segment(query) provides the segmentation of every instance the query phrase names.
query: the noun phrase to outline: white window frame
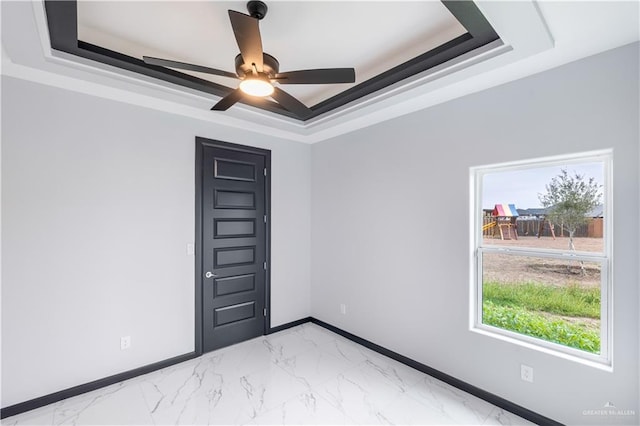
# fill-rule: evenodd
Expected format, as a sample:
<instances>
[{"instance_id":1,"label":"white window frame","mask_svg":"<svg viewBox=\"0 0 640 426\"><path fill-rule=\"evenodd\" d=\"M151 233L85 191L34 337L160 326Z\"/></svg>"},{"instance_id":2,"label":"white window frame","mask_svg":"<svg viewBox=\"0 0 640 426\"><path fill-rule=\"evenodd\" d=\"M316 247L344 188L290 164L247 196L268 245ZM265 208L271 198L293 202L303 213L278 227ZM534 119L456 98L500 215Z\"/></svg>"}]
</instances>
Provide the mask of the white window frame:
<instances>
[{"instance_id":1,"label":"white window frame","mask_svg":"<svg viewBox=\"0 0 640 426\"><path fill-rule=\"evenodd\" d=\"M470 168L471 218L471 239L470 267L471 271L470 324L471 331L564 358L612 371L613 328L612 323L612 249L613 225L612 216L613 183L612 174L613 150L602 150L568 155L542 158L515 162L473 167ZM588 162L602 162L604 167L603 198L603 231L603 252L599 253L550 249L534 249L522 247L508 247L496 245L483 245L482 220L482 184L484 175L499 172L522 170L538 167L555 166L568 166ZM574 260L601 263L601 272L600 354L595 354L482 323L482 260L485 253L497 253L511 255L565 259L569 256Z\"/></svg>"}]
</instances>

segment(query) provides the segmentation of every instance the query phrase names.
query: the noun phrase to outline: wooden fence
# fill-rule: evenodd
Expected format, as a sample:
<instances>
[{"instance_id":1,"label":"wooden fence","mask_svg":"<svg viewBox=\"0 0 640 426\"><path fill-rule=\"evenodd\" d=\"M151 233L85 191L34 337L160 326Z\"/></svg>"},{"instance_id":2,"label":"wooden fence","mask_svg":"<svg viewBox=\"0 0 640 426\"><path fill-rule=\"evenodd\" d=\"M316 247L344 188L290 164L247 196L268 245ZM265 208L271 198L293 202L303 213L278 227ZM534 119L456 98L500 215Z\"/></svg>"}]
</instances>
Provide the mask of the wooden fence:
<instances>
[{"instance_id":1,"label":"wooden fence","mask_svg":"<svg viewBox=\"0 0 640 426\"><path fill-rule=\"evenodd\" d=\"M575 237L603 238L603 218L590 218L588 222L580 227L576 230ZM518 218L516 221L517 232L519 236L537 236L542 218ZM484 213L483 218L483 237L501 237L496 227L490 225L496 220L492 215ZM559 225L555 225L554 229L556 237L564 237L568 236L568 232ZM548 237L552 236L549 223L545 221L542 231L541 236Z\"/></svg>"}]
</instances>

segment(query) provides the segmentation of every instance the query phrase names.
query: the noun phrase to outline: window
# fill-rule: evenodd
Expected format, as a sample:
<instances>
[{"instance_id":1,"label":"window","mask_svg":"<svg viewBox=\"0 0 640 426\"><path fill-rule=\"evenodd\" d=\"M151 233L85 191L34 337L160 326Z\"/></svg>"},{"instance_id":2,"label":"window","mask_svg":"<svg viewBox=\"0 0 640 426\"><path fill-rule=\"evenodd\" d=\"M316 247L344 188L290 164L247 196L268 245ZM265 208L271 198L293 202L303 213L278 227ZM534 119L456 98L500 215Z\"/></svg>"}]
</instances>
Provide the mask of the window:
<instances>
[{"instance_id":1,"label":"window","mask_svg":"<svg viewBox=\"0 0 640 426\"><path fill-rule=\"evenodd\" d=\"M611 171L612 155L609 150L575 155L472 168L471 177L473 190L472 217L473 238L472 287L472 329L478 332L564 356L610 365L611 319L610 293L611 235L610 231L611 205Z\"/></svg>"}]
</instances>

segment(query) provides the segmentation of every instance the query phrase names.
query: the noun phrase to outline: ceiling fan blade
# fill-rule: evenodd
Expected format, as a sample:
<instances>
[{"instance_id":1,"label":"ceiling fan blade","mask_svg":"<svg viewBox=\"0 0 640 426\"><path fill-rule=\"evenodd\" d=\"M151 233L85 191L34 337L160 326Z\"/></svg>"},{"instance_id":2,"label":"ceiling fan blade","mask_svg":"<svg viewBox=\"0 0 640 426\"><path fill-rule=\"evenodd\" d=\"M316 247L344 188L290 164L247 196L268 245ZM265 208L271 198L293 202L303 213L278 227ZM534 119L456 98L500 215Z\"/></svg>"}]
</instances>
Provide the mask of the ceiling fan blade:
<instances>
[{"instance_id":1,"label":"ceiling fan blade","mask_svg":"<svg viewBox=\"0 0 640 426\"><path fill-rule=\"evenodd\" d=\"M345 83L355 83L355 70L352 68L333 68L331 69L316 69L293 71L280 73L275 76L274 80L282 84L322 84Z\"/></svg>"},{"instance_id":2,"label":"ceiling fan blade","mask_svg":"<svg viewBox=\"0 0 640 426\"><path fill-rule=\"evenodd\" d=\"M232 78L238 79L238 76L236 74L225 71L197 65L175 61L157 58L153 57L143 56L143 60L146 64L166 67L187 70L201 72L209 74L222 76Z\"/></svg>"},{"instance_id":3,"label":"ceiling fan blade","mask_svg":"<svg viewBox=\"0 0 640 426\"><path fill-rule=\"evenodd\" d=\"M223 98L211 108L211 110L220 111L224 111L226 110L240 100L243 96L243 92L238 88L233 91L227 95Z\"/></svg>"},{"instance_id":4,"label":"ceiling fan blade","mask_svg":"<svg viewBox=\"0 0 640 426\"><path fill-rule=\"evenodd\" d=\"M286 92L279 88L275 87L271 97L283 106L283 107L297 115L298 117L303 119L312 114L311 110L301 102Z\"/></svg>"},{"instance_id":5,"label":"ceiling fan blade","mask_svg":"<svg viewBox=\"0 0 640 426\"><path fill-rule=\"evenodd\" d=\"M252 17L229 9L228 12L235 37L243 59L245 64L250 65L255 64L258 72L263 72L263 51L258 19Z\"/></svg>"}]
</instances>

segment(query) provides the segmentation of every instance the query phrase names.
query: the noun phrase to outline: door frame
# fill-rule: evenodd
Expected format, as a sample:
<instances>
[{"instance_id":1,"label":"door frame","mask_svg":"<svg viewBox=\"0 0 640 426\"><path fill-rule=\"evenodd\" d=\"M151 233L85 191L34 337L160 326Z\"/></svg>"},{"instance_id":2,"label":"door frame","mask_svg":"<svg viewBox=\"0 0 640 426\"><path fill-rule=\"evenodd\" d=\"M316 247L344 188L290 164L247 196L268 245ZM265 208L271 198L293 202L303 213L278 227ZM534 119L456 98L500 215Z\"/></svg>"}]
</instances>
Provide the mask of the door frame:
<instances>
[{"instance_id":1,"label":"door frame","mask_svg":"<svg viewBox=\"0 0 640 426\"><path fill-rule=\"evenodd\" d=\"M271 318L270 294L271 246L271 150L247 146L196 136L195 143L195 236L194 240L195 246L194 254L195 260L195 351L198 356L203 354L203 281L202 253L203 246L202 223L203 218L202 209L203 169L204 147L219 148L264 156L266 173L265 180L265 212L267 219L265 226L265 253L267 266L265 276L265 302L266 313L264 317L263 336L270 330Z\"/></svg>"}]
</instances>

